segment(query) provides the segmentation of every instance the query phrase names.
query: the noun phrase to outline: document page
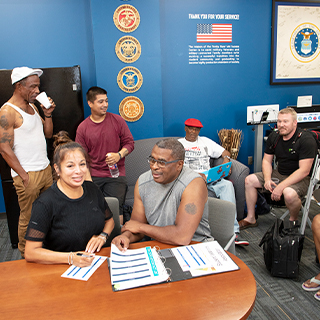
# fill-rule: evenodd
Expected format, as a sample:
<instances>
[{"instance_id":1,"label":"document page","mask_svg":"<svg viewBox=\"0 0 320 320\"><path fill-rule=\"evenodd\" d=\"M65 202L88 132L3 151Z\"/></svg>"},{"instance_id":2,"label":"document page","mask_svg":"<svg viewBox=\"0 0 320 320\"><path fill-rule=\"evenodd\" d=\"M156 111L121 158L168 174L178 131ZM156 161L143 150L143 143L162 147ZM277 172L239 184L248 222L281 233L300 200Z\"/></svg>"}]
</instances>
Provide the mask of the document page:
<instances>
[{"instance_id":1,"label":"document page","mask_svg":"<svg viewBox=\"0 0 320 320\"><path fill-rule=\"evenodd\" d=\"M155 248L148 247L137 249L129 249L122 253L114 244L111 245L110 267L111 282L115 291L127 289L141 286L163 282L169 278L168 274Z\"/></svg>"},{"instance_id":2,"label":"document page","mask_svg":"<svg viewBox=\"0 0 320 320\"><path fill-rule=\"evenodd\" d=\"M240 269L239 268L220 245L217 241L210 241L202 243L180 247L174 248L171 249L180 266L183 271L190 271L193 277L199 276L236 270Z\"/></svg>"},{"instance_id":3,"label":"document page","mask_svg":"<svg viewBox=\"0 0 320 320\"><path fill-rule=\"evenodd\" d=\"M100 256L95 256L95 257L91 265L91 266L81 268L73 265L68 268L61 276L62 277L73 279L82 280L87 281L91 276L106 259L108 257Z\"/></svg>"}]
</instances>

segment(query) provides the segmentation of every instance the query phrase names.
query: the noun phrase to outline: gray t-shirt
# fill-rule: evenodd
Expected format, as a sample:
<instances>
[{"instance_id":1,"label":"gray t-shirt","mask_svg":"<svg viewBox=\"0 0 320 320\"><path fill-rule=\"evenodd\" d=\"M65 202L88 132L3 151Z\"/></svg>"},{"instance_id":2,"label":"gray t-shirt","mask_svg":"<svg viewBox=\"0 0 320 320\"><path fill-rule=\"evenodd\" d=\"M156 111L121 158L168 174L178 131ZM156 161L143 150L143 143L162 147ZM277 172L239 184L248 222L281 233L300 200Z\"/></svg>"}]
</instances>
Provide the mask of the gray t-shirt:
<instances>
[{"instance_id":1,"label":"gray t-shirt","mask_svg":"<svg viewBox=\"0 0 320 320\"><path fill-rule=\"evenodd\" d=\"M151 170L143 174L139 178L139 191L145 210L146 219L150 225L162 227L170 225L174 225L183 192L190 182L196 178L199 178L199 174L184 166L179 176L173 182L166 184L162 184L155 182L151 174ZM208 238L212 238L208 221L208 203L206 202L200 223L192 239L194 241L203 241Z\"/></svg>"}]
</instances>

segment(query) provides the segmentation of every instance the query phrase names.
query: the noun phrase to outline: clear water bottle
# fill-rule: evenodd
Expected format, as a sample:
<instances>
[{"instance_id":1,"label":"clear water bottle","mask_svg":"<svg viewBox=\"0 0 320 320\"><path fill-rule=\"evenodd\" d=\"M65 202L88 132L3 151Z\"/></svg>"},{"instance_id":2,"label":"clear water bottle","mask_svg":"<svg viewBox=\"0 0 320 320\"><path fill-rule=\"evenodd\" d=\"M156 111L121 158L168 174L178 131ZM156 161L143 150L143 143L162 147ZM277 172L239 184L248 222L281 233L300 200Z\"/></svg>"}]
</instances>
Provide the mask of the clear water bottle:
<instances>
[{"instance_id":1,"label":"clear water bottle","mask_svg":"<svg viewBox=\"0 0 320 320\"><path fill-rule=\"evenodd\" d=\"M109 165L109 167L110 173L113 178L117 178L119 175L119 170L117 164L112 164L114 165Z\"/></svg>"}]
</instances>

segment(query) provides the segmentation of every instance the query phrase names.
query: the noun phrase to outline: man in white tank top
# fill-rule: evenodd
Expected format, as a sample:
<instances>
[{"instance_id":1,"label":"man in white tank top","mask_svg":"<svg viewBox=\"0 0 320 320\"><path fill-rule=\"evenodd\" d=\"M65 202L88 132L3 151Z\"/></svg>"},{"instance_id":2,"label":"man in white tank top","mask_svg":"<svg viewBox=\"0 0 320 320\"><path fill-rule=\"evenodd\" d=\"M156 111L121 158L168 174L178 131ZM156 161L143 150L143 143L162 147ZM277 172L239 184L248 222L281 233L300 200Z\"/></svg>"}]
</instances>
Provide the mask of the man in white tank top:
<instances>
[{"instance_id":1,"label":"man in white tank top","mask_svg":"<svg viewBox=\"0 0 320 320\"><path fill-rule=\"evenodd\" d=\"M19 244L18 246L23 258L24 256L25 239L24 238L28 224L30 219L32 204L39 194L51 186L52 182L52 176L51 169L47 155L45 138L51 138L53 132L52 113L55 107L54 103L50 97L51 107L47 109L42 105L41 106L44 113L44 121L40 116L36 107L33 103L39 93L40 79L43 71L39 69L33 69L26 67L19 67L12 70L11 78L14 92L11 98L0 108L0 153L11 168L11 172L18 198L20 209L19 227L18 228Z\"/></svg>"}]
</instances>

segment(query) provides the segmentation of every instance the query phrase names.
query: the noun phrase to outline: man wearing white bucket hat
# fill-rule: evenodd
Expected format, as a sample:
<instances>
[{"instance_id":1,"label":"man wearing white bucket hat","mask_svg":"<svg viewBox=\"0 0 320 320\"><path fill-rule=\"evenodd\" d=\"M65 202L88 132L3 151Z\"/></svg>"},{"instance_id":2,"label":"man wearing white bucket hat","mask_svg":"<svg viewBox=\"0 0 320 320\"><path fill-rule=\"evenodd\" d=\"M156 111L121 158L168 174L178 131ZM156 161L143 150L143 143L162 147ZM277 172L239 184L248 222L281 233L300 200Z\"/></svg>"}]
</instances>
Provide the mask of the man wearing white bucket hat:
<instances>
[{"instance_id":1,"label":"man wearing white bucket hat","mask_svg":"<svg viewBox=\"0 0 320 320\"><path fill-rule=\"evenodd\" d=\"M0 108L0 153L11 168L11 173L18 198L20 209L20 214L18 231L19 241L18 247L23 258L24 256L25 239L24 238L28 224L30 219L32 204L39 194L51 186L52 182L52 173L47 154L45 138L51 138L53 132L52 113L55 107L53 100L49 98L51 105L48 109L41 104L44 114L44 119L41 118L34 103L39 94L40 78L43 72L41 69L33 69L26 67L19 67L12 70L11 78L14 91L12 97Z\"/></svg>"}]
</instances>

